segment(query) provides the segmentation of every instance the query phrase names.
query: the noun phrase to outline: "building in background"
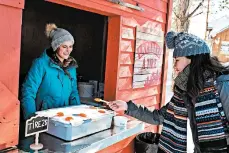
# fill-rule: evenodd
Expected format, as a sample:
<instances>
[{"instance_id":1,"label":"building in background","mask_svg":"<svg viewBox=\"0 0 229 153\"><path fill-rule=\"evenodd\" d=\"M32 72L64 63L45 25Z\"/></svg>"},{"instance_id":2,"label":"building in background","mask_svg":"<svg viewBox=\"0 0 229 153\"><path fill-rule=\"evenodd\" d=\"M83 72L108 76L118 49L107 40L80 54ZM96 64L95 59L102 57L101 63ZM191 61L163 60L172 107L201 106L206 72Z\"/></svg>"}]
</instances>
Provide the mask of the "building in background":
<instances>
[{"instance_id":1,"label":"building in background","mask_svg":"<svg viewBox=\"0 0 229 153\"><path fill-rule=\"evenodd\" d=\"M210 40L212 49L212 53L213 55L218 57L221 62L225 63L229 62L229 16L227 15L226 15L209 23L208 30L208 36Z\"/></svg>"}]
</instances>

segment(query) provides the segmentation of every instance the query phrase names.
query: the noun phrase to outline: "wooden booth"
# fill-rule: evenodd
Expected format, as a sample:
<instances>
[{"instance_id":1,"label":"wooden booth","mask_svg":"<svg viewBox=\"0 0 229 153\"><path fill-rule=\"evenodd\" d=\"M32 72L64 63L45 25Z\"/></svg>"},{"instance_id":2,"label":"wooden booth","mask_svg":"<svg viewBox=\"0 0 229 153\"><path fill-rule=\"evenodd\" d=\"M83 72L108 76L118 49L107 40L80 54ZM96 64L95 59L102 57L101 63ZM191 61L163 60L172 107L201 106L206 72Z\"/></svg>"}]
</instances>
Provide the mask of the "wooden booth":
<instances>
[{"instance_id":1,"label":"wooden booth","mask_svg":"<svg viewBox=\"0 0 229 153\"><path fill-rule=\"evenodd\" d=\"M164 103L165 99L165 93L167 66L167 54L164 42L165 33L170 29L172 5L172 0L69 0L0 0L0 16L1 20L0 29L0 47L1 45L0 56L1 69L0 78L0 150L13 146L18 145L18 138L20 111L19 93L21 84L33 60L40 55L49 44L45 37L44 33L45 23L54 22L58 26L68 29L73 35L76 41L72 55L79 63L78 75L82 76L82 80L98 80L104 87L104 93L103 98L108 101L119 99L127 101L132 100L138 104L142 104L152 109L161 107ZM99 152L126 153L133 153L133 140L135 135L130 137ZM146 124L145 131L157 132L159 127Z\"/></svg>"}]
</instances>

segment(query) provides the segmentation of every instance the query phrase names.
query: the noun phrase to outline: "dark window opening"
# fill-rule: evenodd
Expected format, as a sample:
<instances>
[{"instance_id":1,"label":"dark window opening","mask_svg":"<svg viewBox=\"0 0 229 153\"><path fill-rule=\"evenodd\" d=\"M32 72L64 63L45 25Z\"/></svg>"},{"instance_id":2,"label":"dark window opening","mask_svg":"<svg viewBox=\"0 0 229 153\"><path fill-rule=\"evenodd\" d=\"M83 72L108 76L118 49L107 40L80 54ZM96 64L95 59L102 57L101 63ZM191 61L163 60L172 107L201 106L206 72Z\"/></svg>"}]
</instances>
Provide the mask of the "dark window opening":
<instances>
[{"instance_id":1,"label":"dark window opening","mask_svg":"<svg viewBox=\"0 0 229 153\"><path fill-rule=\"evenodd\" d=\"M71 54L76 60L78 63L79 67L77 70L78 77L78 81L88 82L90 80L95 80L104 84L105 74L106 54L108 17L93 13L80 10L73 8L60 5L44 1L45 0L25 0L25 7L23 11L22 32L21 50L20 69L20 88L31 65L33 60L41 55L44 50L50 46L50 43L48 39L45 35L45 25L48 23L55 23L58 27L63 28L67 30L74 36L75 42L73 50Z\"/></svg>"}]
</instances>

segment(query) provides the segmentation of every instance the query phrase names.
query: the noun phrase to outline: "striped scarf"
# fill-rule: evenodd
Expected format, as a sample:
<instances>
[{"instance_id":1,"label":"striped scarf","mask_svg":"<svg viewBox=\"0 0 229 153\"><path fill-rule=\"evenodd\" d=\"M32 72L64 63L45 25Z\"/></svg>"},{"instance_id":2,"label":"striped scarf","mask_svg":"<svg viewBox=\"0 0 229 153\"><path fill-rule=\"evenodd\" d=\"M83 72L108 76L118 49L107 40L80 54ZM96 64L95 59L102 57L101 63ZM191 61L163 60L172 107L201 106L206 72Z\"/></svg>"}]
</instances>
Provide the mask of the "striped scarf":
<instances>
[{"instance_id":1,"label":"striped scarf","mask_svg":"<svg viewBox=\"0 0 229 153\"><path fill-rule=\"evenodd\" d=\"M211 152L208 150L214 150L217 152L227 152L226 133L227 126L227 122L217 90L214 84L213 79L209 79L209 81L206 81L204 88L196 99L195 108L195 114L196 118L197 132L199 143L199 145L201 152ZM187 123L188 113L185 104L184 100L182 99L183 95L183 91L175 85L174 95L167 107L167 111L164 117L163 130L162 128L161 136L159 142L159 148L165 152L170 153L184 153L188 151L186 151L187 145Z\"/></svg>"}]
</instances>

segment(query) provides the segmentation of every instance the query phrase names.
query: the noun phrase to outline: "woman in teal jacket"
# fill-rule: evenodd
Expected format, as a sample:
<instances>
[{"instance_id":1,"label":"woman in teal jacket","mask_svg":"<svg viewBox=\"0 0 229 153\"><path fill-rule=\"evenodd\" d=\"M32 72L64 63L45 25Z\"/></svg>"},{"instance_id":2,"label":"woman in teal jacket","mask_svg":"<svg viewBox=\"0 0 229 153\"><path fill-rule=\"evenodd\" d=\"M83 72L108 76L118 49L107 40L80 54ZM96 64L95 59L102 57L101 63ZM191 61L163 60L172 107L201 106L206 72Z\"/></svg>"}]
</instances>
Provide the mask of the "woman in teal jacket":
<instances>
[{"instance_id":1,"label":"woman in teal jacket","mask_svg":"<svg viewBox=\"0 0 229 153\"><path fill-rule=\"evenodd\" d=\"M78 92L77 87L76 71L77 65L76 61L69 55L72 51L74 42L74 38L69 32L64 29L55 27L55 24L48 24L46 27L46 33L47 37L51 40L51 47L45 50L41 56L34 61L22 86L22 91L21 104L24 117L25 120L33 116L36 111L44 110L48 109L72 105L79 105L80 101Z\"/></svg>"}]
</instances>

